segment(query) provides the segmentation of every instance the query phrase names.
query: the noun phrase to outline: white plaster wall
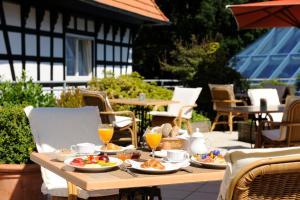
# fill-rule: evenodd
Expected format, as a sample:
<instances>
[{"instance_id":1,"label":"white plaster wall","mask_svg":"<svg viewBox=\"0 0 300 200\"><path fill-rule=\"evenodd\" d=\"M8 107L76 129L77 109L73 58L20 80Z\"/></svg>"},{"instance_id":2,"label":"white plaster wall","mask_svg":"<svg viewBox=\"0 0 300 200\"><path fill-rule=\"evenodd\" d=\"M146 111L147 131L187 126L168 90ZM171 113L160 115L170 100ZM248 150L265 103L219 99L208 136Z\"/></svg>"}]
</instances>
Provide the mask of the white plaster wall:
<instances>
[{"instance_id":1,"label":"white plaster wall","mask_svg":"<svg viewBox=\"0 0 300 200\"><path fill-rule=\"evenodd\" d=\"M123 39L123 43L129 43L129 37L130 29L127 28L124 35Z\"/></svg>"},{"instance_id":2,"label":"white plaster wall","mask_svg":"<svg viewBox=\"0 0 300 200\"><path fill-rule=\"evenodd\" d=\"M50 77L51 79L50 74L51 72L50 63L42 62L44 63L40 63L40 80L43 81L50 81Z\"/></svg>"},{"instance_id":3,"label":"white plaster wall","mask_svg":"<svg viewBox=\"0 0 300 200\"><path fill-rule=\"evenodd\" d=\"M107 34L107 39L108 41L112 41L113 39L113 28L111 25Z\"/></svg>"},{"instance_id":4,"label":"white plaster wall","mask_svg":"<svg viewBox=\"0 0 300 200\"><path fill-rule=\"evenodd\" d=\"M36 40L36 35L30 34L25 34L25 50L26 50L25 54L29 56L35 56L37 55Z\"/></svg>"},{"instance_id":5,"label":"white plaster wall","mask_svg":"<svg viewBox=\"0 0 300 200\"><path fill-rule=\"evenodd\" d=\"M103 41L104 37L104 25L102 24L98 33L98 37L97 35L98 39L102 39Z\"/></svg>"},{"instance_id":6,"label":"white plaster wall","mask_svg":"<svg viewBox=\"0 0 300 200\"><path fill-rule=\"evenodd\" d=\"M104 78L104 66L102 65L98 65L96 69L97 69L97 78Z\"/></svg>"},{"instance_id":7,"label":"white plaster wall","mask_svg":"<svg viewBox=\"0 0 300 200\"><path fill-rule=\"evenodd\" d=\"M84 19L83 18L79 18L78 16L77 21L77 29L83 31L85 30L85 26Z\"/></svg>"},{"instance_id":8,"label":"white plaster wall","mask_svg":"<svg viewBox=\"0 0 300 200\"><path fill-rule=\"evenodd\" d=\"M27 28L35 29L36 27L36 9L33 7L31 7L30 10L25 26Z\"/></svg>"},{"instance_id":9,"label":"white plaster wall","mask_svg":"<svg viewBox=\"0 0 300 200\"><path fill-rule=\"evenodd\" d=\"M106 71L105 69L106 74L110 75L113 74L113 66L106 66Z\"/></svg>"},{"instance_id":10,"label":"white plaster wall","mask_svg":"<svg viewBox=\"0 0 300 200\"><path fill-rule=\"evenodd\" d=\"M63 65L62 63L54 63L53 66L53 80L56 81L63 81L63 68L64 70Z\"/></svg>"},{"instance_id":11,"label":"white plaster wall","mask_svg":"<svg viewBox=\"0 0 300 200\"><path fill-rule=\"evenodd\" d=\"M50 13L49 11L45 11L44 17L42 22L41 25L41 30L50 31Z\"/></svg>"},{"instance_id":12,"label":"white plaster wall","mask_svg":"<svg viewBox=\"0 0 300 200\"><path fill-rule=\"evenodd\" d=\"M106 45L106 61L113 61L113 46L109 45Z\"/></svg>"},{"instance_id":13,"label":"white plaster wall","mask_svg":"<svg viewBox=\"0 0 300 200\"><path fill-rule=\"evenodd\" d=\"M120 58L120 52L121 48L119 46L115 46L115 61L117 62L121 61Z\"/></svg>"},{"instance_id":14,"label":"white plaster wall","mask_svg":"<svg viewBox=\"0 0 300 200\"><path fill-rule=\"evenodd\" d=\"M87 23L88 32L94 32L95 31L94 22L95 21L88 20Z\"/></svg>"},{"instance_id":15,"label":"white plaster wall","mask_svg":"<svg viewBox=\"0 0 300 200\"><path fill-rule=\"evenodd\" d=\"M21 34L16 32L8 32L9 40L11 48L12 54L17 55L21 55Z\"/></svg>"},{"instance_id":16,"label":"white plaster wall","mask_svg":"<svg viewBox=\"0 0 300 200\"><path fill-rule=\"evenodd\" d=\"M122 62L127 62L127 50L128 48L126 47L122 47Z\"/></svg>"},{"instance_id":17,"label":"white plaster wall","mask_svg":"<svg viewBox=\"0 0 300 200\"><path fill-rule=\"evenodd\" d=\"M59 38L54 38L53 42L54 44L54 57L57 57L62 58L63 56L63 40Z\"/></svg>"},{"instance_id":18,"label":"white plaster wall","mask_svg":"<svg viewBox=\"0 0 300 200\"><path fill-rule=\"evenodd\" d=\"M50 57L50 37L42 36L41 35L40 40L41 50L40 55L43 56Z\"/></svg>"},{"instance_id":19,"label":"white plaster wall","mask_svg":"<svg viewBox=\"0 0 300 200\"><path fill-rule=\"evenodd\" d=\"M7 25L18 26L20 27L21 26L20 5L13 3L5 1L3 2L3 6L6 22Z\"/></svg>"},{"instance_id":20,"label":"white plaster wall","mask_svg":"<svg viewBox=\"0 0 300 200\"><path fill-rule=\"evenodd\" d=\"M6 48L4 41L3 33L4 32L0 31L0 53L2 54L6 54L7 53Z\"/></svg>"},{"instance_id":21,"label":"white plaster wall","mask_svg":"<svg viewBox=\"0 0 300 200\"><path fill-rule=\"evenodd\" d=\"M56 23L54 27L54 32L58 33L62 33L63 31L63 25L62 24L63 18L62 14L58 14L58 18Z\"/></svg>"},{"instance_id":22,"label":"white plaster wall","mask_svg":"<svg viewBox=\"0 0 300 200\"><path fill-rule=\"evenodd\" d=\"M37 63L33 62L26 62L25 67L26 74L28 78L32 78L34 82L35 81L37 80Z\"/></svg>"},{"instance_id":23,"label":"white plaster wall","mask_svg":"<svg viewBox=\"0 0 300 200\"><path fill-rule=\"evenodd\" d=\"M2 81L6 80L10 80L12 79L11 74L9 63L8 61L4 60L0 60L0 80Z\"/></svg>"},{"instance_id":24,"label":"white plaster wall","mask_svg":"<svg viewBox=\"0 0 300 200\"><path fill-rule=\"evenodd\" d=\"M121 70L120 66L115 66L114 69L114 75L115 77L119 77L121 74Z\"/></svg>"},{"instance_id":25,"label":"white plaster wall","mask_svg":"<svg viewBox=\"0 0 300 200\"><path fill-rule=\"evenodd\" d=\"M74 17L72 16L70 17L70 21L68 26L69 27L67 28L74 29Z\"/></svg>"},{"instance_id":26,"label":"white plaster wall","mask_svg":"<svg viewBox=\"0 0 300 200\"><path fill-rule=\"evenodd\" d=\"M102 60L100 61L104 60L104 52L103 54L104 50L104 45L102 44L97 44L97 60Z\"/></svg>"},{"instance_id":27,"label":"white plaster wall","mask_svg":"<svg viewBox=\"0 0 300 200\"><path fill-rule=\"evenodd\" d=\"M128 66L127 67L127 74L131 74L132 72L132 66L130 65Z\"/></svg>"},{"instance_id":28,"label":"white plaster wall","mask_svg":"<svg viewBox=\"0 0 300 200\"><path fill-rule=\"evenodd\" d=\"M126 66L125 65L121 67L121 71L122 75L126 74Z\"/></svg>"},{"instance_id":29,"label":"white plaster wall","mask_svg":"<svg viewBox=\"0 0 300 200\"><path fill-rule=\"evenodd\" d=\"M119 27L118 30L116 34L115 39L116 42L120 42L121 40L121 36L120 32L121 34L121 30Z\"/></svg>"},{"instance_id":30,"label":"white plaster wall","mask_svg":"<svg viewBox=\"0 0 300 200\"><path fill-rule=\"evenodd\" d=\"M22 62L18 61L13 61L13 65L15 73L16 79L20 79L22 74Z\"/></svg>"}]
</instances>

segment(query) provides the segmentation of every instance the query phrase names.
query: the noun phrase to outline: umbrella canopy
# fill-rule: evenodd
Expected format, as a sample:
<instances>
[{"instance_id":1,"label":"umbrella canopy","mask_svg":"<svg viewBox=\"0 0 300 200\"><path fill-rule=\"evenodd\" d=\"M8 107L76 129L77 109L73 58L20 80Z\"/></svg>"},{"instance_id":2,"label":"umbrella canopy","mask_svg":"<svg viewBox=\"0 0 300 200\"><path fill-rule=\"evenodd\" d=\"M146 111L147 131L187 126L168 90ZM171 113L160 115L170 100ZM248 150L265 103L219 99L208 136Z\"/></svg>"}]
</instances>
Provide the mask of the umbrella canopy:
<instances>
[{"instance_id":1,"label":"umbrella canopy","mask_svg":"<svg viewBox=\"0 0 300 200\"><path fill-rule=\"evenodd\" d=\"M273 0L275 1L270 1L254 3L250 3L237 5L229 5L225 7L230 8L236 20L239 29L263 28L280 27L289 27L294 26L300 28L300 0Z\"/></svg>"}]
</instances>

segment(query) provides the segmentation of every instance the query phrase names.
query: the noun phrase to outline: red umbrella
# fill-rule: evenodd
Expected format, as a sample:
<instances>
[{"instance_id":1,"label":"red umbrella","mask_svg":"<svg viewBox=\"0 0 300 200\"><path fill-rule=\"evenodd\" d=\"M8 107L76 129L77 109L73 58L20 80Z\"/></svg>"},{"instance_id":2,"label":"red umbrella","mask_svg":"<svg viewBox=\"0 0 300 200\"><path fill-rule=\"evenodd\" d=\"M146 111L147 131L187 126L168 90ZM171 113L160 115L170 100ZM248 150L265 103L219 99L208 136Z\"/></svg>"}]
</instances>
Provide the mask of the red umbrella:
<instances>
[{"instance_id":1,"label":"red umbrella","mask_svg":"<svg viewBox=\"0 0 300 200\"><path fill-rule=\"evenodd\" d=\"M232 12L236 20L239 29L254 28L260 28L283 27L289 27L294 26L300 28L300 0L273 0L275 1L270 1L254 3L250 3L237 5L228 5L227 8L231 9Z\"/></svg>"}]
</instances>

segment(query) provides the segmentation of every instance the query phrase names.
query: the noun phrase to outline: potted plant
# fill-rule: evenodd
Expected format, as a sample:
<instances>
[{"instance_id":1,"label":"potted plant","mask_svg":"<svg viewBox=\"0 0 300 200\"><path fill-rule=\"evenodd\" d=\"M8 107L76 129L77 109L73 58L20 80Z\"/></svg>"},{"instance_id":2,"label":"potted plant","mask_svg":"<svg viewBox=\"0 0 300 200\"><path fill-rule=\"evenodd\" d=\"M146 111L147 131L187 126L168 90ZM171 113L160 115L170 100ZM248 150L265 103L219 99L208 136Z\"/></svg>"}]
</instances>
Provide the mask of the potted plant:
<instances>
[{"instance_id":1,"label":"potted plant","mask_svg":"<svg viewBox=\"0 0 300 200\"><path fill-rule=\"evenodd\" d=\"M36 147L31 132L28 120L23 110L26 105L43 106L51 106L56 104L53 95L43 94L41 86L33 83L32 80L26 81L26 77L23 72L22 78L17 83L5 82L0 83L0 194L1 200L37 200L43 199L43 195L41 193L41 188L42 180L39 165L33 164L30 160L30 154Z\"/></svg>"}]
</instances>

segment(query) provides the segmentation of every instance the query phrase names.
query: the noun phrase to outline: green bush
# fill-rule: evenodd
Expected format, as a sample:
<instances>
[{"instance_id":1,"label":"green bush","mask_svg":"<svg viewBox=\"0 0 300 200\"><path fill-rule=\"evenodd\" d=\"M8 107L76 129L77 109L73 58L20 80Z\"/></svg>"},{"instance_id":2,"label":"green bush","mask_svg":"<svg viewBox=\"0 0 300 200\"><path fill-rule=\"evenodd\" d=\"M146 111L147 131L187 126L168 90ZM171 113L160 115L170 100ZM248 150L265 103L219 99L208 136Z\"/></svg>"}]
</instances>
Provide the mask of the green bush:
<instances>
[{"instance_id":1,"label":"green bush","mask_svg":"<svg viewBox=\"0 0 300 200\"><path fill-rule=\"evenodd\" d=\"M9 164L30 163L29 154L35 149L35 145L33 141L30 127L22 106L8 105L4 107L0 107L0 164L4 163Z\"/></svg>"},{"instance_id":2,"label":"green bush","mask_svg":"<svg viewBox=\"0 0 300 200\"><path fill-rule=\"evenodd\" d=\"M147 83L143 81L143 77L136 72L135 72L130 75L122 75L117 78L113 77L108 77L100 79L92 79L88 84L89 88L93 90L106 91L110 98L134 98L138 97L139 93L144 93L146 96L146 98L157 99L170 99L172 95L172 91L158 86L154 83Z\"/></svg>"},{"instance_id":3,"label":"green bush","mask_svg":"<svg viewBox=\"0 0 300 200\"><path fill-rule=\"evenodd\" d=\"M63 91L60 96L60 98L57 102L57 105L60 107L71 107L69 108L81 107L83 104L82 100L82 96L78 88L74 89L68 89L67 91Z\"/></svg>"},{"instance_id":4,"label":"green bush","mask_svg":"<svg viewBox=\"0 0 300 200\"><path fill-rule=\"evenodd\" d=\"M42 90L42 86L39 84L33 83L32 79L26 81L26 77L25 72L23 72L21 78L15 83L8 81L0 83L0 106L4 106L8 104L15 105L31 105L35 107L46 107L55 106L56 104L55 99L53 94L44 94Z\"/></svg>"}]
</instances>

